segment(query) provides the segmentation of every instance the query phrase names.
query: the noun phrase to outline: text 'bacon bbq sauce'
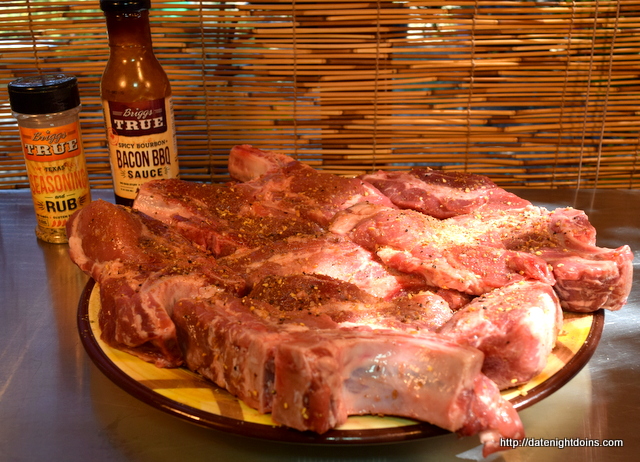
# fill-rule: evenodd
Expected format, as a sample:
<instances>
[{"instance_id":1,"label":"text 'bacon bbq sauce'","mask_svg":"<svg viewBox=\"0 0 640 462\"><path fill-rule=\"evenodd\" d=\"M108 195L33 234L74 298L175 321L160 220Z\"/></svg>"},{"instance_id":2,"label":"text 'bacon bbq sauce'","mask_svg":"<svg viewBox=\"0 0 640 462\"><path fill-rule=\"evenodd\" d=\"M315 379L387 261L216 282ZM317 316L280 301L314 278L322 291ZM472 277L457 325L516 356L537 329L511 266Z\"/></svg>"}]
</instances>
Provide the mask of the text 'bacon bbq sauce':
<instances>
[{"instance_id":1,"label":"text 'bacon bbq sauce'","mask_svg":"<svg viewBox=\"0 0 640 462\"><path fill-rule=\"evenodd\" d=\"M131 206L141 185L150 180L158 179L177 178L179 174L178 158L170 83L166 74L153 52L149 19L150 0L101 0L100 5L105 15L109 39L110 55L101 80L101 94L104 111L116 203Z\"/></svg>"}]
</instances>

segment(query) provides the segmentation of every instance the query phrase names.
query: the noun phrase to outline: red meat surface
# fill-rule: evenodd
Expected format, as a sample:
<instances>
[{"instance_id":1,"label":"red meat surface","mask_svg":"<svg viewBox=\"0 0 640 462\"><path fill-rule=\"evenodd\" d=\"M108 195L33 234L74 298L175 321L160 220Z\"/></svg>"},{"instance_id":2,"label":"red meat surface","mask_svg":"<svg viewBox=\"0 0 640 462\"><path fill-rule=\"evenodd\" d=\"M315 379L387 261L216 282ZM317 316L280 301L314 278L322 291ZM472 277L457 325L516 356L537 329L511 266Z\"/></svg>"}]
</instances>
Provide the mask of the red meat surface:
<instances>
[{"instance_id":1,"label":"red meat surface","mask_svg":"<svg viewBox=\"0 0 640 462\"><path fill-rule=\"evenodd\" d=\"M545 210L499 188L486 177L422 169L405 172L380 172L353 179L332 175L278 153L240 144L230 151L229 170L234 181L226 184L204 184L175 180L151 181L142 187L132 209L97 200L74 214L67 227L71 259L99 283L101 300L99 319L104 341L162 367L187 366L262 412L270 412L275 423L321 433L340 425L352 414L390 414L427 421L463 435L479 434L487 455L499 449L499 438L523 438L522 424L510 403L501 398L499 390L528 381L543 369L561 328L561 308L574 311L615 310L623 306L630 291L633 255L627 246L609 250L596 246L596 233L583 212L571 209Z\"/></svg>"}]
</instances>

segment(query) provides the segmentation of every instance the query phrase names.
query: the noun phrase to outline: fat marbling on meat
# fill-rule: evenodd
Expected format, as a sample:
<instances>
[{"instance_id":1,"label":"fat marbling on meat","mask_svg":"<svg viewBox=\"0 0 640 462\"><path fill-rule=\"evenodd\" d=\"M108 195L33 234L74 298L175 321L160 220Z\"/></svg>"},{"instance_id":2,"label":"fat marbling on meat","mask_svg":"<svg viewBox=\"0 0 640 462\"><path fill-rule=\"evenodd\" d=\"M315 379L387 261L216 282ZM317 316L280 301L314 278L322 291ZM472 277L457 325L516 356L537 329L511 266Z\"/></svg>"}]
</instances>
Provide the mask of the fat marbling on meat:
<instances>
[{"instance_id":1,"label":"fat marbling on meat","mask_svg":"<svg viewBox=\"0 0 640 462\"><path fill-rule=\"evenodd\" d=\"M314 295L313 289L292 292L292 287L298 287L300 275L272 279L241 299L229 296L206 299L186 299L175 304L174 315L188 366L233 393L247 403L263 412L270 412L274 421L293 428L323 433L344 423L350 414L389 414L424 420L464 435L479 434L485 445L485 455L498 450L500 438L523 438L522 422L512 406L502 398L496 385L481 373L484 355L478 350L426 329L415 328L422 325L420 320L410 319L400 324L395 320L387 326L384 321L390 307L387 301L378 306L353 308L345 296L344 282L338 281L321 295ZM308 279L319 288L331 280L325 277ZM371 309L379 314L374 328L369 322ZM364 316L366 322L356 322Z\"/></svg>"},{"instance_id":2,"label":"fat marbling on meat","mask_svg":"<svg viewBox=\"0 0 640 462\"><path fill-rule=\"evenodd\" d=\"M399 198L363 178L345 178L319 171L282 154L243 145L232 148L229 167L234 183L208 185L175 180L153 181L143 185L132 210L100 202L82 209L69 223L71 259L100 283L102 307L100 317L106 342L162 366L187 365L262 412L271 412L275 421L298 429L322 432L339 425L349 414L386 413L426 420L463 435L480 434L487 453L498 450L499 437L521 438L522 425L512 406L500 397L497 384L519 383L538 372L557 335L559 310L553 286L565 307L620 307L630 286L630 255L621 247L616 256L595 246L595 232L580 218L572 220L573 228L562 225L562 220L536 219L532 228L522 214L552 215L479 178L426 171L412 171L411 185L420 191L421 205L431 201L442 216L431 216L411 202L411 193ZM574 271L576 282L588 273L591 289L582 292L563 268L580 266L585 261L598 261L603 271ZM593 304L606 284L615 303ZM504 293L519 300L517 308L504 315ZM458 199L446 202L447 193ZM430 190L436 198L425 199Z\"/></svg>"},{"instance_id":3,"label":"fat marbling on meat","mask_svg":"<svg viewBox=\"0 0 640 462\"><path fill-rule=\"evenodd\" d=\"M527 252L512 251L500 246L490 246L481 241L473 229L439 220L419 212L360 203L337 214L330 228L334 233L347 236L354 242L375 253L387 265L399 271L422 276L430 286L446 289L453 289L473 295L479 295L512 282L528 279L538 280L551 284L555 281L544 260Z\"/></svg>"},{"instance_id":4,"label":"fat marbling on meat","mask_svg":"<svg viewBox=\"0 0 640 462\"><path fill-rule=\"evenodd\" d=\"M414 292L428 287L423 279L415 275L397 271L380 262L371 252L348 239L331 233L325 233L317 236L294 236L274 243L270 245L244 251L240 251L220 259L221 263L246 276L247 284L252 287L264 277L272 274L282 276L298 274L317 274L329 276L356 285L367 293L381 298L390 299L407 292Z\"/></svg>"},{"instance_id":5,"label":"fat marbling on meat","mask_svg":"<svg viewBox=\"0 0 640 462\"><path fill-rule=\"evenodd\" d=\"M499 449L499 437L522 438L522 425L513 407L502 399L496 386L481 373L483 353L434 332L453 314L440 297L428 292L417 292L388 301L367 293L353 284L323 275L267 276L246 295L244 280L233 270L215 261L209 253L160 222L134 210L97 200L84 208L69 221L70 257L99 283L102 306L99 315L103 341L164 368L185 364L263 412L270 411L275 421L294 428L323 432L342 423L352 413L391 413L426 420L462 434L481 434L487 453ZM416 380L421 384L416 396Z\"/></svg>"},{"instance_id":6,"label":"fat marbling on meat","mask_svg":"<svg viewBox=\"0 0 640 462\"><path fill-rule=\"evenodd\" d=\"M154 181L146 183L142 186L136 198L134 208L172 227L193 242L205 247L216 257L229 255L239 250L261 247L290 236L316 234L324 231L323 227L314 222L300 217L295 211L273 206L256 196L256 189L243 184L205 184L171 179L164 181Z\"/></svg>"},{"instance_id":7,"label":"fat marbling on meat","mask_svg":"<svg viewBox=\"0 0 640 462\"><path fill-rule=\"evenodd\" d=\"M67 224L70 257L81 269L99 283L101 307L99 319L103 340L108 344L163 367L179 366L182 362L182 354L178 348L175 327L171 319L173 304L184 297L204 296L224 289L238 294L246 288L244 280L219 264L192 243L162 223L135 211L100 200L92 202L71 217Z\"/></svg>"},{"instance_id":8,"label":"fat marbling on meat","mask_svg":"<svg viewBox=\"0 0 640 462\"><path fill-rule=\"evenodd\" d=\"M281 157L275 157L272 151L262 151L246 145L234 146L230 153L229 168L231 176L236 178L240 175L248 180L241 184L254 190L254 199L271 207L296 214L325 227L330 223L336 213L358 203L365 202L391 207L395 207L390 199L369 183L357 178L348 178L320 171L298 161L282 162ZM260 166L266 162L272 162L272 166L265 174ZM253 167L257 164L258 168Z\"/></svg>"},{"instance_id":9,"label":"fat marbling on meat","mask_svg":"<svg viewBox=\"0 0 640 462\"><path fill-rule=\"evenodd\" d=\"M531 203L500 188L486 176L461 172L450 172L416 167L407 172L401 171L380 171L369 174L361 175L360 178L374 185L396 205L400 208L414 210L440 219L474 212L484 207L494 209L506 209L522 207Z\"/></svg>"},{"instance_id":10,"label":"fat marbling on meat","mask_svg":"<svg viewBox=\"0 0 640 462\"><path fill-rule=\"evenodd\" d=\"M485 354L482 370L501 390L527 383L543 370L554 347L563 323L562 312L558 298L551 286L538 281L519 281L494 290L478 297L455 313L438 331L450 337L461 344L476 347Z\"/></svg>"},{"instance_id":11,"label":"fat marbling on meat","mask_svg":"<svg viewBox=\"0 0 640 462\"><path fill-rule=\"evenodd\" d=\"M554 287L565 310L579 312L592 312L602 308L614 311L623 307L630 292L633 274L633 254L627 244L614 249L596 246L596 232L583 211L570 208L547 209L542 207L528 206L506 210L483 209L473 213L449 218L446 222L472 230L483 245L501 247L512 251L525 252L538 257L548 264L556 281Z\"/></svg>"}]
</instances>

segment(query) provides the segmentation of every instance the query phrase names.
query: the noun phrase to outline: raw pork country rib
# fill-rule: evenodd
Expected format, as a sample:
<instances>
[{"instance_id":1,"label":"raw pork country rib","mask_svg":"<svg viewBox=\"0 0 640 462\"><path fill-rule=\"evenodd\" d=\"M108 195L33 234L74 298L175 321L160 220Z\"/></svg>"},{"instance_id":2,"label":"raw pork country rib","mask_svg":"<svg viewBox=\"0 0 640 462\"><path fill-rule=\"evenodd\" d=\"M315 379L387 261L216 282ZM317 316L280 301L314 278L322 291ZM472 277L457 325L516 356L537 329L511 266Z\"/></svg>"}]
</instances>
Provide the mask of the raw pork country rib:
<instances>
[{"instance_id":1,"label":"raw pork country rib","mask_svg":"<svg viewBox=\"0 0 640 462\"><path fill-rule=\"evenodd\" d=\"M369 183L356 178L347 178L318 171L307 165L297 161L283 162L281 157L273 157L273 153L258 150L246 145L241 145L233 148L230 153L229 168L231 176L235 178L242 177L252 179L242 184L253 189L255 199L271 207L296 214L324 226L328 225L336 213L360 202L365 202L394 207L389 198L384 195ZM271 166L264 175L263 164L271 162ZM259 166L254 171L254 165Z\"/></svg>"},{"instance_id":2,"label":"raw pork country rib","mask_svg":"<svg viewBox=\"0 0 640 462\"><path fill-rule=\"evenodd\" d=\"M486 177L472 174L440 172L428 169L415 169L410 172L380 172L360 177L382 190L399 208L416 210L438 218L449 218L446 222L464 227L482 236L483 244L537 255L551 266L556 282L554 287L559 296L564 309L580 312L591 312L600 309L618 310L626 303L632 280L632 253L627 245L612 249L596 247L596 234L584 212L572 209L557 209L553 211L537 207L498 187Z\"/></svg>"},{"instance_id":3,"label":"raw pork country rib","mask_svg":"<svg viewBox=\"0 0 640 462\"><path fill-rule=\"evenodd\" d=\"M110 345L131 353L159 366L179 366L182 362L182 355L178 348L174 324L170 318L173 304L184 297L205 296L225 289L237 294L244 290L244 281L203 253L184 238L160 222L137 212L102 201L94 201L72 216L67 225L71 259L83 270L100 284L101 306L99 317L103 340Z\"/></svg>"},{"instance_id":4,"label":"raw pork country rib","mask_svg":"<svg viewBox=\"0 0 640 462\"><path fill-rule=\"evenodd\" d=\"M386 334L392 330L413 334L438 330L451 316L451 312L442 301L433 295L402 300L397 303L386 302L364 294L355 286L326 277L297 275L284 277L267 277L243 299L229 294L219 294L208 299L191 299L180 301L174 310L174 320L182 331L183 350L189 367L214 381L262 412L271 412L274 396L274 352L280 345L289 341L300 341L300 333L316 338L328 335L334 339L335 333L325 332L345 327L344 333L365 328L366 333L375 327L380 334L380 342L384 343ZM289 383L289 394L306 391L296 389ZM299 423L295 428L316 429L317 425L301 428Z\"/></svg>"},{"instance_id":5,"label":"raw pork country rib","mask_svg":"<svg viewBox=\"0 0 640 462\"><path fill-rule=\"evenodd\" d=\"M389 300L385 300L372 296L353 284L322 275L295 274L286 276L267 276L254 286L249 295L253 299L261 300L279 308L281 322L291 322L302 312L316 316L327 316L340 326L368 326L374 328L400 330L413 333L438 330L452 317L452 311L442 298L428 291L416 292Z\"/></svg>"},{"instance_id":6,"label":"raw pork country rib","mask_svg":"<svg viewBox=\"0 0 640 462\"><path fill-rule=\"evenodd\" d=\"M527 279L533 279L552 284L554 279L543 260L529 253L512 251L499 246L486 245L472 229L448 223L418 212L372 205L361 203L336 215L330 228L334 233L346 235L354 242L376 253L385 264L400 271L421 275L429 285L446 289L453 289L473 295L479 295L512 282Z\"/></svg>"},{"instance_id":7,"label":"raw pork country rib","mask_svg":"<svg viewBox=\"0 0 640 462\"><path fill-rule=\"evenodd\" d=\"M499 450L499 438L523 438L522 424L510 403L501 398L499 389L527 382L543 368L561 327L561 307L578 311L621 308L630 290L632 255L627 245L614 250L596 247L595 232L582 212L566 209L547 211L500 189L486 177L419 169L407 173L380 172L355 179L324 173L282 154L239 144L230 151L229 170L235 181L224 185L205 185L175 180L151 181L142 187L132 210L98 201L75 213L67 226L72 260L99 282L102 307L99 316L104 341L160 366L186 365L262 412L270 412L275 422L301 430L324 432L341 424L351 414L391 414L427 421L463 435L479 434L486 454Z\"/></svg>"},{"instance_id":8,"label":"raw pork country rib","mask_svg":"<svg viewBox=\"0 0 640 462\"><path fill-rule=\"evenodd\" d=\"M239 249L259 247L287 237L302 234L313 234L321 232L337 212L363 201L394 207L390 200L367 182L354 178L350 179L320 172L290 158L274 152L261 150L245 145L233 147L230 155L229 168L233 177L251 182L225 185L207 185L184 182L177 180L153 181L143 185L134 203L134 208L171 226L193 241L204 246L217 256L228 255Z\"/></svg>"},{"instance_id":9,"label":"raw pork country rib","mask_svg":"<svg viewBox=\"0 0 640 462\"><path fill-rule=\"evenodd\" d=\"M245 182L269 173L275 172L284 167L288 164L294 162L294 159L275 151L264 151L249 145L237 145L232 148L228 163L228 169L234 179Z\"/></svg>"},{"instance_id":10,"label":"raw pork country rib","mask_svg":"<svg viewBox=\"0 0 640 462\"><path fill-rule=\"evenodd\" d=\"M487 454L499 449L499 437L522 438L522 425L513 407L501 397L496 386L481 373L483 353L435 333L453 314L440 297L427 292L417 292L388 301L369 295L353 284L320 275L269 276L255 283L252 291L244 297L244 280L164 224L141 213L97 200L74 215L68 226L71 259L100 283L102 306L98 317L105 342L161 366L177 366L183 362L261 411L271 411L275 421L298 429L322 432L341 424L350 414L388 413L426 420L463 435L480 433Z\"/></svg>"},{"instance_id":11,"label":"raw pork country rib","mask_svg":"<svg viewBox=\"0 0 640 462\"><path fill-rule=\"evenodd\" d=\"M407 292L412 292L426 288L424 281L419 277L391 269L382 264L367 250L343 237L330 234L325 234L318 236L296 236L276 242L271 245L237 253L220 259L220 263L245 276L247 283L251 287L268 275L321 274L354 284L365 292L378 297L389 299Z\"/></svg>"},{"instance_id":12,"label":"raw pork country rib","mask_svg":"<svg viewBox=\"0 0 640 462\"><path fill-rule=\"evenodd\" d=\"M618 311L626 302L631 289L633 266L633 254L627 245L614 249L596 247L596 232L583 211L567 208L561 208L550 211L541 207L528 206L524 208L498 211L482 210L472 214L458 216L445 221L454 225L461 226L476 233L483 244L534 254L548 263L552 269L556 281L554 288L559 295L563 309L579 312L592 312L602 308Z\"/></svg>"},{"instance_id":13,"label":"raw pork country rib","mask_svg":"<svg viewBox=\"0 0 640 462\"><path fill-rule=\"evenodd\" d=\"M143 185L136 198L134 208L171 226L193 242L203 246L217 256L229 255L240 249L259 247L290 236L319 233L323 230L317 223L301 218L291 211L271 207L263 201L259 201L254 197L255 189L242 184L236 185L208 185L171 179L164 181L152 181Z\"/></svg>"},{"instance_id":14,"label":"raw pork country rib","mask_svg":"<svg viewBox=\"0 0 640 462\"><path fill-rule=\"evenodd\" d=\"M390 171L381 171L371 174L362 175L360 178L372 184L391 199L394 204L403 209L412 209L440 219L477 211L485 207L493 209L506 209L523 207L531 203L500 188L486 176L457 172L447 172L435 170L428 168L415 168L408 172Z\"/></svg>"},{"instance_id":15,"label":"raw pork country rib","mask_svg":"<svg viewBox=\"0 0 640 462\"><path fill-rule=\"evenodd\" d=\"M495 290L479 297L455 313L439 332L446 334L461 344L476 347L485 354L482 372L500 387L500 390L526 383L542 371L546 365L548 357L556 343L557 336L562 327L563 318L558 298L551 286L540 282L521 281Z\"/></svg>"},{"instance_id":16,"label":"raw pork country rib","mask_svg":"<svg viewBox=\"0 0 640 462\"><path fill-rule=\"evenodd\" d=\"M343 304L341 292L329 290L314 310L297 308L297 294L290 294L290 283L278 283L278 277L267 287L242 299L218 296L207 300L188 299L178 302L173 315L182 340L187 365L263 412L270 412L274 421L294 428L322 433L341 424L351 414L391 414L424 420L462 434L481 434L487 454L499 449L499 437L521 438L523 433L521 422L510 404L501 397L496 386L481 373L483 355L476 349L460 345L444 336L426 332L418 334L362 327L345 327L333 306L336 295ZM276 305L264 300L278 300Z\"/></svg>"}]
</instances>

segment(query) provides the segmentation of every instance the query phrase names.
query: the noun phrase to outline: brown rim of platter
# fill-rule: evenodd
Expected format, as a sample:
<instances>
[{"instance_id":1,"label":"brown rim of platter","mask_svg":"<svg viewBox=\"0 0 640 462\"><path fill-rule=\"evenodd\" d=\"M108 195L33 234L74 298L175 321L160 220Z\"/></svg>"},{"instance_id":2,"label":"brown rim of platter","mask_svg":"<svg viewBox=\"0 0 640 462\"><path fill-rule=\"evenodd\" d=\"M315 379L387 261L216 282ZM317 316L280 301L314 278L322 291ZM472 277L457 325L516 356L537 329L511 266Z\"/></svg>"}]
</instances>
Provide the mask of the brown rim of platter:
<instances>
[{"instance_id":1,"label":"brown rim of platter","mask_svg":"<svg viewBox=\"0 0 640 462\"><path fill-rule=\"evenodd\" d=\"M381 428L363 428L333 429L321 435L311 432L303 432L277 425L253 422L196 408L163 395L128 374L110 358L98 339L97 326L90 314L90 301L96 282L90 278L81 295L78 308L77 321L81 341L87 353L94 363L112 382L137 399L153 407L190 422L201 426L240 435L293 443L324 444L360 444L387 443L432 437L449 433L448 431L428 423L411 421L401 425ZM586 335L576 351L567 350L560 359L563 365L560 369L528 388L513 389L507 397L518 411L525 409L550 395L566 384L585 366L592 356L599 342L604 326L604 314L603 309L591 314L577 315L583 319L587 317L592 319ZM202 379L206 386L218 391L222 390L214 384ZM145 362L132 356L132 361ZM237 400L229 395L231 400Z\"/></svg>"}]
</instances>

